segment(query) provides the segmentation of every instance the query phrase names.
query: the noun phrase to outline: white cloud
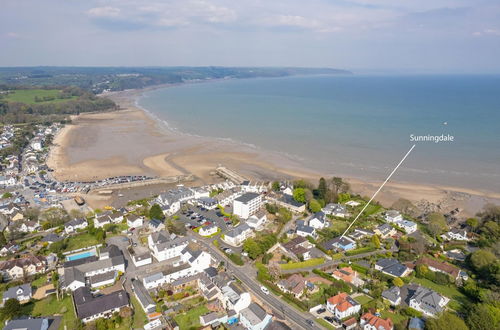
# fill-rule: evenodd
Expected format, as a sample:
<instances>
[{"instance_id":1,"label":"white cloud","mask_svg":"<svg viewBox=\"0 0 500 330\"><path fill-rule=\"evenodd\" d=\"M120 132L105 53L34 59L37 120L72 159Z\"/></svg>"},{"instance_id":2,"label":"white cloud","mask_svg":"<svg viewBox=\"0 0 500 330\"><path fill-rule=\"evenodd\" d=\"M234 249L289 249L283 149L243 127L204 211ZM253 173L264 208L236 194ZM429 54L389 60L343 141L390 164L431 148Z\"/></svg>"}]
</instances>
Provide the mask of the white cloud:
<instances>
[{"instance_id":1,"label":"white cloud","mask_svg":"<svg viewBox=\"0 0 500 330\"><path fill-rule=\"evenodd\" d=\"M105 18L109 18L118 17L121 11L119 8L108 6L104 6L106 7L98 7L92 8L87 11L87 14L92 17Z\"/></svg>"},{"instance_id":2,"label":"white cloud","mask_svg":"<svg viewBox=\"0 0 500 330\"><path fill-rule=\"evenodd\" d=\"M14 32L8 32L4 34L4 36L10 39L16 39L20 38L20 35L18 33Z\"/></svg>"},{"instance_id":3,"label":"white cloud","mask_svg":"<svg viewBox=\"0 0 500 330\"><path fill-rule=\"evenodd\" d=\"M500 36L500 29L499 29L488 28L481 31L477 31L472 34L475 36L482 36L487 35Z\"/></svg>"}]
</instances>

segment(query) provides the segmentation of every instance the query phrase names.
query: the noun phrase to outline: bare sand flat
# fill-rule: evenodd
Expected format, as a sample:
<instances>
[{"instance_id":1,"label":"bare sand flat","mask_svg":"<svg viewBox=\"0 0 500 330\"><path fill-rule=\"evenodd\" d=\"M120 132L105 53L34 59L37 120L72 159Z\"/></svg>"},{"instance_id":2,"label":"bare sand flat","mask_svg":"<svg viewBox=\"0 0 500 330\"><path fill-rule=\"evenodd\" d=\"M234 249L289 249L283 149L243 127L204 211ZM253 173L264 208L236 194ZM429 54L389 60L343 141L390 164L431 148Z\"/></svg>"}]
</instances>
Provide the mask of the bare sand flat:
<instances>
[{"instance_id":1,"label":"bare sand flat","mask_svg":"<svg viewBox=\"0 0 500 330\"><path fill-rule=\"evenodd\" d=\"M120 105L121 110L112 112L83 114L73 117L73 124L65 126L55 139L47 165L55 169L54 176L60 180L93 180L120 175L149 175L162 177L175 176L183 174L194 174L198 179L198 183L210 183L217 179L211 174L218 165L223 165L234 169L250 179L268 180L301 178L316 181L322 174L305 168L293 160L283 156L231 142L192 136L167 129L143 110L136 107L135 101L142 91L125 91L108 95ZM389 182L379 194L377 200L388 206L399 198L406 198L413 202L425 200L430 203L463 208L471 215L477 211L488 201L500 203L500 193L473 190L454 187L446 187L396 182ZM354 192L370 197L378 188L383 180L370 182L348 178Z\"/></svg>"}]
</instances>

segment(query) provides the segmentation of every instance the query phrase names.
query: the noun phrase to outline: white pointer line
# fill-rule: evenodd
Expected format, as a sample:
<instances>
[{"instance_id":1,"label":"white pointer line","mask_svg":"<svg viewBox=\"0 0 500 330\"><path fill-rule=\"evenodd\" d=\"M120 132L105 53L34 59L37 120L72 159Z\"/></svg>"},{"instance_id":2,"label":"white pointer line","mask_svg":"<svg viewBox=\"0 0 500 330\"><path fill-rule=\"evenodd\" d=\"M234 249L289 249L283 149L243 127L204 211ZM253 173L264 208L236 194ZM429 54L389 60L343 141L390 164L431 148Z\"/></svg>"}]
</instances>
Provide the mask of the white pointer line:
<instances>
[{"instance_id":1,"label":"white pointer line","mask_svg":"<svg viewBox=\"0 0 500 330\"><path fill-rule=\"evenodd\" d=\"M368 202L359 213L356 217L347 228L341 236L342 239L351 227L357 220L365 210L380 191L389 180L396 171L405 160L415 147L415 143L398 164L393 170L383 183L374 194Z\"/></svg>"}]
</instances>

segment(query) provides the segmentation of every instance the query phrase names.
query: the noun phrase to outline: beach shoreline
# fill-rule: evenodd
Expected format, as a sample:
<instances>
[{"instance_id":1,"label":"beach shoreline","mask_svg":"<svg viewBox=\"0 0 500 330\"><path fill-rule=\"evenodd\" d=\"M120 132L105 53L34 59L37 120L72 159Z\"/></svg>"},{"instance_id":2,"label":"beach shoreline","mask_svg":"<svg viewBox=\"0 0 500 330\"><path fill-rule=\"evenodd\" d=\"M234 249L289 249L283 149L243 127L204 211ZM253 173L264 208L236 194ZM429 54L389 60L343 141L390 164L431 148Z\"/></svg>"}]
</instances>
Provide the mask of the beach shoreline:
<instances>
[{"instance_id":1,"label":"beach shoreline","mask_svg":"<svg viewBox=\"0 0 500 330\"><path fill-rule=\"evenodd\" d=\"M213 172L216 166L223 165L238 171L248 178L257 180L292 179L301 178L314 182L325 174L305 168L300 163L289 157L232 141L196 136L171 128L166 121L138 105L138 101L144 92L160 88L165 88L172 85L162 85L140 90L130 90L105 94L121 107L117 111L98 113L86 113L72 117L72 124L65 126L56 136L48 158L48 166L54 169L54 176L60 181L86 181L121 175L149 175L163 177L185 174L194 174L197 179L195 183L200 184L216 182ZM387 183L376 199L388 207L399 198L404 198L416 203L425 200L432 204L463 208L471 216L487 202L500 202L500 193L457 187L439 186L396 181ZM373 180L346 178L351 185L353 191L363 196L371 196L385 179Z\"/></svg>"}]
</instances>

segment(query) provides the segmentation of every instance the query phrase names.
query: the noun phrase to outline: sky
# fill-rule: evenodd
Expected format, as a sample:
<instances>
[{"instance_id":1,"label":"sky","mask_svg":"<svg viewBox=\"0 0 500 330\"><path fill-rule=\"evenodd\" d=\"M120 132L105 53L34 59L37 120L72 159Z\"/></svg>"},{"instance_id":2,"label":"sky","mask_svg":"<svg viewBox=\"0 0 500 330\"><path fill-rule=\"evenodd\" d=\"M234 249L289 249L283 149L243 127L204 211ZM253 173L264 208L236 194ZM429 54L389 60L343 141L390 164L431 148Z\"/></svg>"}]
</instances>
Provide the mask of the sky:
<instances>
[{"instance_id":1,"label":"sky","mask_svg":"<svg viewBox=\"0 0 500 330\"><path fill-rule=\"evenodd\" d=\"M500 0L238 0L0 0L0 66L36 66L41 65L70 66L201 66L209 65L226 66L279 66L328 67L352 70L356 72L487 73L500 73Z\"/></svg>"}]
</instances>

